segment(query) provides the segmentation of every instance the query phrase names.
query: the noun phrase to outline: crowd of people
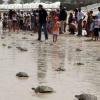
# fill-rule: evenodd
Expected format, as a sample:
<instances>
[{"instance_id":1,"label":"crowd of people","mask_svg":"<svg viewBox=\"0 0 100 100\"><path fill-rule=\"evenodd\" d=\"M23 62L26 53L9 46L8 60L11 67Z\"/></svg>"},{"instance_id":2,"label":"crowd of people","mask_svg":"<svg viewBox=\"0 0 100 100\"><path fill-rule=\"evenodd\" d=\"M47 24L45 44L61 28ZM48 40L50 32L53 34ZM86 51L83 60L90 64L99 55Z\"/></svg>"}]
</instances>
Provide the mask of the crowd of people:
<instances>
[{"instance_id":1,"label":"crowd of people","mask_svg":"<svg viewBox=\"0 0 100 100\"><path fill-rule=\"evenodd\" d=\"M93 13L94 13L92 10L87 12L87 14L84 14L81 10L81 8L77 9L74 10L74 14L72 13L70 13L68 21L69 27L69 32L70 30L71 34L75 34L77 31L77 35L80 36L84 35L90 37L92 37L92 40L98 40L98 39L100 32L100 7L98 7L98 13L94 15Z\"/></svg>"},{"instance_id":2,"label":"crowd of people","mask_svg":"<svg viewBox=\"0 0 100 100\"><path fill-rule=\"evenodd\" d=\"M65 25L66 25L67 13L65 9L61 6L59 11L59 9L48 11L44 9L42 5L39 5L39 8L35 10L27 11L21 11L9 10L9 11L4 13L3 16L2 21L3 25L3 29L4 31L8 30L10 32L18 32L22 30L25 31L32 31L34 33L38 32L38 41L41 41L41 32L43 31L45 36L45 40L48 40L48 33L51 34L53 34L53 42L56 42L57 40L57 35L58 37L60 31L61 35L63 33L67 30L64 29L66 28Z\"/></svg>"},{"instance_id":3,"label":"crowd of people","mask_svg":"<svg viewBox=\"0 0 100 100\"><path fill-rule=\"evenodd\" d=\"M38 41L41 41L41 32L44 32L45 38L45 40L48 40L48 34L53 34L53 42L56 42L58 38L59 34L63 34L66 33L67 29L66 27L68 27L68 32L69 30L70 34L74 34L78 36L82 36L83 31L83 29L85 33L83 34L90 37L91 36L93 41L93 39L98 40L100 29L100 7L98 7L98 12L95 16L93 13L94 13L92 10L87 12L87 14L84 14L81 10L81 8L76 9L72 11L69 15L64 7L60 6L60 9L53 10L53 9L50 11L46 11L48 10L44 9L42 5L39 5L39 8L35 10L27 11L19 11L11 10L3 14L3 18L0 17L1 20L2 18L3 28L4 31L9 30L9 32L13 31L15 32L19 32L20 30L27 31L33 31L33 33L39 32L38 33Z\"/></svg>"}]
</instances>

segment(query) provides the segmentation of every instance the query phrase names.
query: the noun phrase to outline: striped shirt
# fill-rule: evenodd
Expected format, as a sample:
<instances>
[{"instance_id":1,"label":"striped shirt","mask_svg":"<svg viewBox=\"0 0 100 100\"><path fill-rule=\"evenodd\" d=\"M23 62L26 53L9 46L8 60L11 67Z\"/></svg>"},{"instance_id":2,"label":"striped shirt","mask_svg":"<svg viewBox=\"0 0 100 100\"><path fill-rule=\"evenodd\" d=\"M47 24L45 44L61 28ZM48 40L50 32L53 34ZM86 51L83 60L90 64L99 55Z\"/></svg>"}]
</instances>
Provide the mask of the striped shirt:
<instances>
[{"instance_id":1,"label":"striped shirt","mask_svg":"<svg viewBox=\"0 0 100 100\"><path fill-rule=\"evenodd\" d=\"M94 20L94 28L100 28L100 19L98 18Z\"/></svg>"}]
</instances>

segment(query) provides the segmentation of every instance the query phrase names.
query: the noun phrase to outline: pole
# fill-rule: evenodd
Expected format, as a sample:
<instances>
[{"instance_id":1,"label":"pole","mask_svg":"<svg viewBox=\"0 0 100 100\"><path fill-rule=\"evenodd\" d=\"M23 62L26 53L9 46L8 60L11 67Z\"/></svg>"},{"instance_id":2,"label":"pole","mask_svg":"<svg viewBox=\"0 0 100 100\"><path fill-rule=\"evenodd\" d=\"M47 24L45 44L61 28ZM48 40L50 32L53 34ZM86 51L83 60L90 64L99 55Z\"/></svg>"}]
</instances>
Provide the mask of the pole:
<instances>
[{"instance_id":1,"label":"pole","mask_svg":"<svg viewBox=\"0 0 100 100\"><path fill-rule=\"evenodd\" d=\"M76 0L78 8L80 8L80 1L78 0Z\"/></svg>"},{"instance_id":2,"label":"pole","mask_svg":"<svg viewBox=\"0 0 100 100\"><path fill-rule=\"evenodd\" d=\"M97 4L99 8L99 1L97 0Z\"/></svg>"},{"instance_id":3,"label":"pole","mask_svg":"<svg viewBox=\"0 0 100 100\"><path fill-rule=\"evenodd\" d=\"M23 0L22 2L22 11L23 9Z\"/></svg>"}]
</instances>

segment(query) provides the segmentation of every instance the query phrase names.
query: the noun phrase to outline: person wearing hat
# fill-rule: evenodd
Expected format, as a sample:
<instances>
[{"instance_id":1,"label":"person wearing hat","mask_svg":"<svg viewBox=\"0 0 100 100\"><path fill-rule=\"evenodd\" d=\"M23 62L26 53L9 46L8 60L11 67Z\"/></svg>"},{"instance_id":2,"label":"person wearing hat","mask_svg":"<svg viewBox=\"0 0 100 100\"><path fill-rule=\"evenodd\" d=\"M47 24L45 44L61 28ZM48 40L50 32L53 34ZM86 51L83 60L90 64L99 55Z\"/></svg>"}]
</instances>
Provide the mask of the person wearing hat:
<instances>
[{"instance_id":1,"label":"person wearing hat","mask_svg":"<svg viewBox=\"0 0 100 100\"><path fill-rule=\"evenodd\" d=\"M42 27L44 32L45 38L45 40L48 40L48 35L46 26L47 20L47 16L48 16L47 12L43 7L42 5L39 5L39 11L38 12L39 16L38 14L39 20L39 24L38 37L38 41L41 41L41 33Z\"/></svg>"}]
</instances>

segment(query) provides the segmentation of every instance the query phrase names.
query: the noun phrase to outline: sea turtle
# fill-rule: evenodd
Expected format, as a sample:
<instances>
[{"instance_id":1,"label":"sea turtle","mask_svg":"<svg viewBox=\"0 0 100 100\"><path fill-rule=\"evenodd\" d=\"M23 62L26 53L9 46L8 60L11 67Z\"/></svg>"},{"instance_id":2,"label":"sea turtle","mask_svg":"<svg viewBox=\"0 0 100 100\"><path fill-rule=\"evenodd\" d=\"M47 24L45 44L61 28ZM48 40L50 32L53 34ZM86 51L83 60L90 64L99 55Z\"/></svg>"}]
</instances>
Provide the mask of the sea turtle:
<instances>
[{"instance_id":1,"label":"sea turtle","mask_svg":"<svg viewBox=\"0 0 100 100\"><path fill-rule=\"evenodd\" d=\"M5 39L5 37L1 37L1 39Z\"/></svg>"},{"instance_id":2,"label":"sea turtle","mask_svg":"<svg viewBox=\"0 0 100 100\"><path fill-rule=\"evenodd\" d=\"M2 46L6 47L5 46L7 45L3 43Z\"/></svg>"},{"instance_id":3,"label":"sea turtle","mask_svg":"<svg viewBox=\"0 0 100 100\"><path fill-rule=\"evenodd\" d=\"M77 48L76 51L81 52L79 51L83 51L81 49Z\"/></svg>"},{"instance_id":4,"label":"sea turtle","mask_svg":"<svg viewBox=\"0 0 100 100\"><path fill-rule=\"evenodd\" d=\"M85 65L83 63L80 62L76 63L76 64L80 66L81 65Z\"/></svg>"},{"instance_id":5,"label":"sea turtle","mask_svg":"<svg viewBox=\"0 0 100 100\"><path fill-rule=\"evenodd\" d=\"M15 47L19 50L22 51L29 51L25 48L19 47Z\"/></svg>"},{"instance_id":6,"label":"sea turtle","mask_svg":"<svg viewBox=\"0 0 100 100\"><path fill-rule=\"evenodd\" d=\"M35 44L33 41L31 44Z\"/></svg>"},{"instance_id":7,"label":"sea turtle","mask_svg":"<svg viewBox=\"0 0 100 100\"><path fill-rule=\"evenodd\" d=\"M30 34L30 36L34 36L34 34Z\"/></svg>"},{"instance_id":8,"label":"sea turtle","mask_svg":"<svg viewBox=\"0 0 100 100\"><path fill-rule=\"evenodd\" d=\"M12 46L8 46L9 49L13 47Z\"/></svg>"},{"instance_id":9,"label":"sea turtle","mask_svg":"<svg viewBox=\"0 0 100 100\"><path fill-rule=\"evenodd\" d=\"M100 57L95 60L100 61Z\"/></svg>"},{"instance_id":10,"label":"sea turtle","mask_svg":"<svg viewBox=\"0 0 100 100\"><path fill-rule=\"evenodd\" d=\"M33 88L31 89L35 91L35 93L50 93L54 92L53 88L46 86L39 86L35 88Z\"/></svg>"},{"instance_id":11,"label":"sea turtle","mask_svg":"<svg viewBox=\"0 0 100 100\"><path fill-rule=\"evenodd\" d=\"M20 72L15 75L18 77L29 77L27 73L23 72Z\"/></svg>"},{"instance_id":12,"label":"sea turtle","mask_svg":"<svg viewBox=\"0 0 100 100\"><path fill-rule=\"evenodd\" d=\"M75 95L75 97L79 100L97 100L97 97L93 95L89 94L82 94L78 95Z\"/></svg>"},{"instance_id":13,"label":"sea turtle","mask_svg":"<svg viewBox=\"0 0 100 100\"><path fill-rule=\"evenodd\" d=\"M22 37L22 39L29 39L26 37Z\"/></svg>"},{"instance_id":14,"label":"sea turtle","mask_svg":"<svg viewBox=\"0 0 100 100\"><path fill-rule=\"evenodd\" d=\"M60 67L55 70L56 71L65 71L67 69Z\"/></svg>"}]
</instances>

